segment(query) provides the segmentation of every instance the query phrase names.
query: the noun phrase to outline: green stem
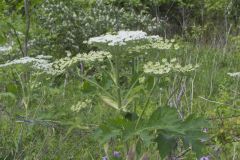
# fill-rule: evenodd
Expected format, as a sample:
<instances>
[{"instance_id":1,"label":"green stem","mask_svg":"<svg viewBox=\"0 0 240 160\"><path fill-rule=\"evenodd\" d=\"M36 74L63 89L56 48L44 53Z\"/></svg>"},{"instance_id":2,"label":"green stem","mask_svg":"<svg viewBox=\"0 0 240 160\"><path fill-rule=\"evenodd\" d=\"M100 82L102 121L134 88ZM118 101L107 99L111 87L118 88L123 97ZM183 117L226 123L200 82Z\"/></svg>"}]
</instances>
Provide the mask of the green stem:
<instances>
[{"instance_id":1,"label":"green stem","mask_svg":"<svg viewBox=\"0 0 240 160\"><path fill-rule=\"evenodd\" d=\"M19 75L17 71L15 72L19 80L21 88L22 94L22 99L25 110L25 116L27 119L28 115L28 110L29 98L27 92L26 94L27 90L25 85L24 82L24 81L21 76L20 73ZM27 82L28 81L25 82L26 84Z\"/></svg>"},{"instance_id":2,"label":"green stem","mask_svg":"<svg viewBox=\"0 0 240 160\"><path fill-rule=\"evenodd\" d=\"M140 77L144 74L139 74L141 75L137 76L136 80L134 81L130 88L125 96L123 101L126 101L130 94L133 89L136 85L139 80L139 76Z\"/></svg>"},{"instance_id":3,"label":"green stem","mask_svg":"<svg viewBox=\"0 0 240 160\"><path fill-rule=\"evenodd\" d=\"M149 95L145 104L143 110L140 115L135 126L135 130L136 129L145 112L147 108L150 101L151 96L153 93L155 87L157 83L155 78L154 77L154 82L149 94Z\"/></svg>"},{"instance_id":4,"label":"green stem","mask_svg":"<svg viewBox=\"0 0 240 160\"><path fill-rule=\"evenodd\" d=\"M117 53L115 56L115 66L116 64L115 71L116 80L117 92L117 96L118 108L121 108L122 106L121 92L120 83L119 85L120 72L119 61L119 57Z\"/></svg>"},{"instance_id":5,"label":"green stem","mask_svg":"<svg viewBox=\"0 0 240 160\"><path fill-rule=\"evenodd\" d=\"M83 75L82 76L79 72L78 75L78 76L83 79L92 84L96 87L101 90L107 95L112 98L114 97L110 94L108 93L110 92L108 92L101 86L96 82L95 82L92 80L88 78Z\"/></svg>"}]
</instances>

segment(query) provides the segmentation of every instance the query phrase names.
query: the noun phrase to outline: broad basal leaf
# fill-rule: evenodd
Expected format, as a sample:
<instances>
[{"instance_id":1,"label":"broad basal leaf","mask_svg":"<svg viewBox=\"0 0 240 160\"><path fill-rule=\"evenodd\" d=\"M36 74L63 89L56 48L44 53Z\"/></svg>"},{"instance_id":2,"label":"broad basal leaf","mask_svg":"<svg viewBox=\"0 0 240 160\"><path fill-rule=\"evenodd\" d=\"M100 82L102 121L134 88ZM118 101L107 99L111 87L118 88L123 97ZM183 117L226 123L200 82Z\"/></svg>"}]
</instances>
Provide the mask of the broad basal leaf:
<instances>
[{"instance_id":1,"label":"broad basal leaf","mask_svg":"<svg viewBox=\"0 0 240 160\"><path fill-rule=\"evenodd\" d=\"M176 137L171 135L169 135L165 133L160 133L155 140L155 142L157 142L158 149L161 157L162 157L162 159L164 158L172 152L176 147Z\"/></svg>"}]
</instances>

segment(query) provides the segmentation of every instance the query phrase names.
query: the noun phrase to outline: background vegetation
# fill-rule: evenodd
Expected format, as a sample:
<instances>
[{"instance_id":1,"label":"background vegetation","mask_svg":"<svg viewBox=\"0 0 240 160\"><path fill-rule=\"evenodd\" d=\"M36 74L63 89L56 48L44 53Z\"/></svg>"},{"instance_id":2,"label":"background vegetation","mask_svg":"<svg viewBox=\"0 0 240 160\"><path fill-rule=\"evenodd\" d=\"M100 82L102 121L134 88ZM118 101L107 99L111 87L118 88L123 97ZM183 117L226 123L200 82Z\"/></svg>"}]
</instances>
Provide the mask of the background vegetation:
<instances>
[{"instance_id":1,"label":"background vegetation","mask_svg":"<svg viewBox=\"0 0 240 160\"><path fill-rule=\"evenodd\" d=\"M17 0L0 0L0 159L10 160L15 159L77 159L84 160L107 159L148 160L169 159L173 160L182 159L190 160L194 159L233 160L240 159L240 88L239 84L240 76L240 0ZM161 41L153 42L146 48L147 41L132 44L128 47L107 47L102 45L85 43L92 37L96 37L107 33L116 34L121 30L141 30L151 35L158 35L163 37ZM182 66L200 64L190 72L184 73L174 71L162 75L146 74L143 69L144 65L149 61L164 63L176 60ZM19 63L3 66L14 60L26 57L36 57L40 55L50 56L55 69L61 68L61 72L57 74L47 74L33 68L31 63ZM86 59L75 62L76 58L85 53L89 53ZM164 44L159 48L159 42ZM110 52L112 56L106 56Z\"/></svg>"}]
</instances>

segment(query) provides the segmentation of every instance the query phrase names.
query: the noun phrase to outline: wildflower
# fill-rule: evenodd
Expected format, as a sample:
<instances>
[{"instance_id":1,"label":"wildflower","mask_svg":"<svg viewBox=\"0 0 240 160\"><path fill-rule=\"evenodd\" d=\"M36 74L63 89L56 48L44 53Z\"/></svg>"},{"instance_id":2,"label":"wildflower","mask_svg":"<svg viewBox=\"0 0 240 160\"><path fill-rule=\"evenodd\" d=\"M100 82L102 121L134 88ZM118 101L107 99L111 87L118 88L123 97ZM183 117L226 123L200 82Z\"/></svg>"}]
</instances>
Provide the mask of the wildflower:
<instances>
[{"instance_id":1,"label":"wildflower","mask_svg":"<svg viewBox=\"0 0 240 160\"><path fill-rule=\"evenodd\" d=\"M210 160L209 156L203 156L205 157L201 157L200 160Z\"/></svg>"},{"instance_id":2,"label":"wildflower","mask_svg":"<svg viewBox=\"0 0 240 160\"><path fill-rule=\"evenodd\" d=\"M118 158L122 157L121 156L120 152L116 151L114 151L113 154L114 157Z\"/></svg>"},{"instance_id":3,"label":"wildflower","mask_svg":"<svg viewBox=\"0 0 240 160\"><path fill-rule=\"evenodd\" d=\"M49 55L39 55L34 58L41 59L51 59L53 57Z\"/></svg>"},{"instance_id":4,"label":"wildflower","mask_svg":"<svg viewBox=\"0 0 240 160\"><path fill-rule=\"evenodd\" d=\"M67 53L67 57L70 57L72 55L70 51L64 51Z\"/></svg>"},{"instance_id":5,"label":"wildflower","mask_svg":"<svg viewBox=\"0 0 240 160\"><path fill-rule=\"evenodd\" d=\"M205 133L209 132L208 131L208 128L203 128L202 132L203 131Z\"/></svg>"},{"instance_id":6,"label":"wildflower","mask_svg":"<svg viewBox=\"0 0 240 160\"><path fill-rule=\"evenodd\" d=\"M77 54L76 56L72 57L67 57L57 60L54 62L52 64L53 71L56 71L52 73L55 74L59 74L63 73L66 69L79 62L83 62L90 63L97 61L101 62L106 58L111 59L112 55L108 52L102 51L92 51L88 53Z\"/></svg>"},{"instance_id":7,"label":"wildflower","mask_svg":"<svg viewBox=\"0 0 240 160\"><path fill-rule=\"evenodd\" d=\"M175 44L174 47L175 50L177 50L181 47L177 44Z\"/></svg>"},{"instance_id":8,"label":"wildflower","mask_svg":"<svg viewBox=\"0 0 240 160\"><path fill-rule=\"evenodd\" d=\"M8 61L7 63L3 64L0 65L0 67L4 67L16 65L21 64L31 64L31 63L35 65L35 68L39 68L43 66L43 65L47 65L49 61L45 59L41 59L39 55L37 58L27 57L23 57L19 59L11 60L13 61Z\"/></svg>"},{"instance_id":9,"label":"wildflower","mask_svg":"<svg viewBox=\"0 0 240 160\"><path fill-rule=\"evenodd\" d=\"M142 45L140 44L136 46L132 47L129 50L128 48L129 52L135 52L139 53L141 52L143 53L147 51L148 50L167 50L175 47L173 47L173 42L172 42L168 40L163 40L162 36L157 38L153 39L148 39L148 43L146 43ZM147 36L150 37L154 37L152 36Z\"/></svg>"},{"instance_id":10,"label":"wildflower","mask_svg":"<svg viewBox=\"0 0 240 160\"><path fill-rule=\"evenodd\" d=\"M12 49L12 46L0 46L0 52L4 52L9 51Z\"/></svg>"},{"instance_id":11,"label":"wildflower","mask_svg":"<svg viewBox=\"0 0 240 160\"><path fill-rule=\"evenodd\" d=\"M140 77L139 79L139 83L141 83L141 84L145 82L145 77Z\"/></svg>"},{"instance_id":12,"label":"wildflower","mask_svg":"<svg viewBox=\"0 0 240 160\"><path fill-rule=\"evenodd\" d=\"M201 138L200 141L202 143L207 142L209 140L205 138Z\"/></svg>"},{"instance_id":13,"label":"wildflower","mask_svg":"<svg viewBox=\"0 0 240 160\"><path fill-rule=\"evenodd\" d=\"M169 61L172 63L173 63L177 61L177 60L178 59L174 58Z\"/></svg>"},{"instance_id":14,"label":"wildflower","mask_svg":"<svg viewBox=\"0 0 240 160\"><path fill-rule=\"evenodd\" d=\"M111 59L112 57L112 56L109 52L101 51L92 51L88 53L89 54L85 53L76 55L77 56L73 58L76 59L78 61L92 62L97 61L103 61L104 58L108 58Z\"/></svg>"},{"instance_id":15,"label":"wildflower","mask_svg":"<svg viewBox=\"0 0 240 160\"><path fill-rule=\"evenodd\" d=\"M165 58L161 60L163 61L161 62L166 63L167 61L167 59Z\"/></svg>"},{"instance_id":16,"label":"wildflower","mask_svg":"<svg viewBox=\"0 0 240 160\"><path fill-rule=\"evenodd\" d=\"M106 34L108 35L103 35L96 37L90 38L88 42L88 44L97 43L105 43L109 46L113 46L118 45L120 46L125 45L130 41L140 40L147 39L156 39L160 37L158 36L147 36L147 33L146 33L142 31L118 31L116 35Z\"/></svg>"},{"instance_id":17,"label":"wildflower","mask_svg":"<svg viewBox=\"0 0 240 160\"><path fill-rule=\"evenodd\" d=\"M102 156L102 160L108 160L107 156L104 156L103 158Z\"/></svg>"},{"instance_id":18,"label":"wildflower","mask_svg":"<svg viewBox=\"0 0 240 160\"><path fill-rule=\"evenodd\" d=\"M199 67L199 65L192 66L194 65L190 64L187 65L183 66L176 62L176 58L173 59L169 61L171 62L166 61L168 60L166 59L162 59L162 62L154 62L156 63L151 62L151 61L145 64L143 68L144 72L148 74L160 75L168 73L172 71L173 72L179 72L183 73L192 71Z\"/></svg>"},{"instance_id":19,"label":"wildflower","mask_svg":"<svg viewBox=\"0 0 240 160\"><path fill-rule=\"evenodd\" d=\"M240 78L240 72L236 72L232 73L226 73L230 76L233 77Z\"/></svg>"},{"instance_id":20,"label":"wildflower","mask_svg":"<svg viewBox=\"0 0 240 160\"><path fill-rule=\"evenodd\" d=\"M76 105L72 105L71 108L71 109L73 112L77 112L77 113L83 109L89 106L90 106L92 101L89 99L84 100L86 101L79 101Z\"/></svg>"}]
</instances>

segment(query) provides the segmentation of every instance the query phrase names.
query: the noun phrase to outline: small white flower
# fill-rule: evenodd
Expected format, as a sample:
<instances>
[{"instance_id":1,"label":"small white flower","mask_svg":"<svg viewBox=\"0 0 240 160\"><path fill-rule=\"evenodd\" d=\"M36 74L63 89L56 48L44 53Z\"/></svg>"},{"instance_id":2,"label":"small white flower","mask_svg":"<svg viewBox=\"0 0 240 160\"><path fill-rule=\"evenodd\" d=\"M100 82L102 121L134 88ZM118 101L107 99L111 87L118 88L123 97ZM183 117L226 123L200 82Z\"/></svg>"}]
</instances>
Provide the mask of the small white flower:
<instances>
[{"instance_id":1,"label":"small white flower","mask_svg":"<svg viewBox=\"0 0 240 160\"><path fill-rule=\"evenodd\" d=\"M187 66L182 66L178 63L176 63L176 58L173 59L169 61L171 62L166 61L168 60L166 59L162 59L162 64L158 62L152 63L154 62L150 62L152 61L146 63L143 68L144 72L144 73L158 75L166 74L170 72L181 72L183 73L192 71L199 67L199 65L198 64L194 66L191 64L185 65Z\"/></svg>"},{"instance_id":2,"label":"small white flower","mask_svg":"<svg viewBox=\"0 0 240 160\"><path fill-rule=\"evenodd\" d=\"M160 37L158 36L147 36L147 33L146 33L142 31L119 31L116 35L112 35L108 34L96 37L90 38L88 42L88 44L99 43L105 43L109 46L113 46L118 45L120 46L125 45L130 41L134 41L138 40L147 39L152 40L157 39Z\"/></svg>"},{"instance_id":3,"label":"small white flower","mask_svg":"<svg viewBox=\"0 0 240 160\"><path fill-rule=\"evenodd\" d=\"M12 46L0 46L0 52L6 52L12 50Z\"/></svg>"},{"instance_id":4,"label":"small white flower","mask_svg":"<svg viewBox=\"0 0 240 160\"><path fill-rule=\"evenodd\" d=\"M175 44L174 47L175 50L177 50L181 47L177 44Z\"/></svg>"},{"instance_id":5,"label":"small white flower","mask_svg":"<svg viewBox=\"0 0 240 160\"><path fill-rule=\"evenodd\" d=\"M169 61L172 63L173 63L177 61L177 60L178 59L174 58Z\"/></svg>"},{"instance_id":6,"label":"small white flower","mask_svg":"<svg viewBox=\"0 0 240 160\"><path fill-rule=\"evenodd\" d=\"M230 76L233 77L240 78L240 72L236 72L232 73L226 73Z\"/></svg>"},{"instance_id":7,"label":"small white flower","mask_svg":"<svg viewBox=\"0 0 240 160\"><path fill-rule=\"evenodd\" d=\"M92 100L88 99L84 100L86 101L79 101L76 105L72 105L71 108L71 109L73 112L77 112L77 113L83 109L89 107L87 106L91 106Z\"/></svg>"},{"instance_id":8,"label":"small white flower","mask_svg":"<svg viewBox=\"0 0 240 160\"><path fill-rule=\"evenodd\" d=\"M163 61L161 62L166 63L167 61L167 59L165 58L161 60Z\"/></svg>"},{"instance_id":9,"label":"small white flower","mask_svg":"<svg viewBox=\"0 0 240 160\"><path fill-rule=\"evenodd\" d=\"M142 84L144 83L146 78L144 77L140 77L139 79L139 83Z\"/></svg>"},{"instance_id":10,"label":"small white flower","mask_svg":"<svg viewBox=\"0 0 240 160\"><path fill-rule=\"evenodd\" d=\"M64 51L67 53L67 57L69 57L73 54L69 51Z\"/></svg>"}]
</instances>

